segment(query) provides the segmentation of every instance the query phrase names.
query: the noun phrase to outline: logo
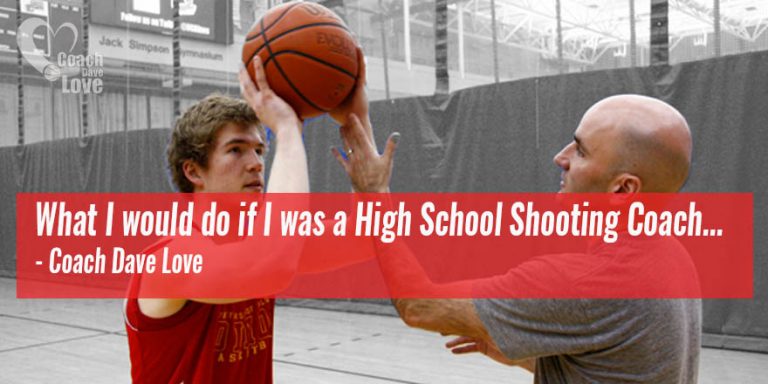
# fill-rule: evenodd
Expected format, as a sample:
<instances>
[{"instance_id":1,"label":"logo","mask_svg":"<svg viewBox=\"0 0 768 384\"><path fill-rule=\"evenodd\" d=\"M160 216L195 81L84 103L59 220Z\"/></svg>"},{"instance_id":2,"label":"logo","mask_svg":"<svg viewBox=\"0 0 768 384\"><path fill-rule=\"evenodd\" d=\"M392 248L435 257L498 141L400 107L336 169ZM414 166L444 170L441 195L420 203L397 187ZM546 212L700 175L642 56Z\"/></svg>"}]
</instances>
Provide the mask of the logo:
<instances>
[{"instance_id":1,"label":"logo","mask_svg":"<svg viewBox=\"0 0 768 384\"><path fill-rule=\"evenodd\" d=\"M63 93L101 93L103 89L103 58L100 54L87 55L71 53L77 43L78 33L76 26L71 23L65 23L61 25L54 31L48 23L40 18L33 17L26 20L20 25L17 35L17 42L22 55L29 64L44 76L48 81L54 82L61 79ZM60 52L56 55L55 62L51 62L35 45L34 38L35 31L43 26L50 42L62 29L71 30L73 37L72 43L69 47L68 52Z\"/></svg>"},{"instance_id":2,"label":"logo","mask_svg":"<svg viewBox=\"0 0 768 384\"><path fill-rule=\"evenodd\" d=\"M194 4L194 0L179 0L179 12L180 16L195 16L197 9L197 5ZM173 0L171 0L171 7L173 7Z\"/></svg>"}]
</instances>

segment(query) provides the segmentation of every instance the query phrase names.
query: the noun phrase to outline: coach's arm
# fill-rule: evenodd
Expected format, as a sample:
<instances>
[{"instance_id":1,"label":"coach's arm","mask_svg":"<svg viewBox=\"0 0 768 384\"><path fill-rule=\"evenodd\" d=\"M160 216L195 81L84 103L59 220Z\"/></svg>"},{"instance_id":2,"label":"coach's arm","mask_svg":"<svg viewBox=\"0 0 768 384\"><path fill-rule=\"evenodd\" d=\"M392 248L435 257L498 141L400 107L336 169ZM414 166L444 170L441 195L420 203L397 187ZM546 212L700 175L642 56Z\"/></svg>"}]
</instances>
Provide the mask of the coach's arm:
<instances>
[{"instance_id":1,"label":"coach's arm","mask_svg":"<svg viewBox=\"0 0 768 384\"><path fill-rule=\"evenodd\" d=\"M505 364L516 365L532 371L536 363L533 359L514 361L506 358L498 349L478 315L472 297L473 280L446 284L436 284L431 281L408 247L399 240L387 245L376 239L375 245L378 262L389 287L393 303L403 321L410 326L447 335L461 335L446 346L458 354L479 352ZM381 198L386 201L398 136L390 136L383 154L379 155L373 137L372 128L365 112L363 120L356 114L351 114L341 130L344 145L350 156L345 157L334 150L337 159L349 176L355 192L382 193ZM432 297L430 299L415 297Z\"/></svg>"}]
</instances>

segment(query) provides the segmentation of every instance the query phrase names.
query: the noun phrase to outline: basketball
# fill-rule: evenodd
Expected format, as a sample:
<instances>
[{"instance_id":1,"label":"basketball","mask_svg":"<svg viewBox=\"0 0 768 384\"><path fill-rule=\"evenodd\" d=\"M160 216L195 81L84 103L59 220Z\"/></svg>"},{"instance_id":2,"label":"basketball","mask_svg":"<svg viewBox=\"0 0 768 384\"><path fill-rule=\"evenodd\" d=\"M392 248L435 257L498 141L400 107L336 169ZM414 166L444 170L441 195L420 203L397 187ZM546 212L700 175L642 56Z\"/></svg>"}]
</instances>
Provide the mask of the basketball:
<instances>
[{"instance_id":1,"label":"basketball","mask_svg":"<svg viewBox=\"0 0 768 384\"><path fill-rule=\"evenodd\" d=\"M271 9L255 24L246 37L242 52L242 60L252 80L254 76L253 58L258 54L263 64L266 78L272 90L294 108L299 117L303 119L323 114L336 108L353 90L359 74L358 60L355 40L344 22L332 11L318 4L301 2L292 2Z\"/></svg>"}]
</instances>

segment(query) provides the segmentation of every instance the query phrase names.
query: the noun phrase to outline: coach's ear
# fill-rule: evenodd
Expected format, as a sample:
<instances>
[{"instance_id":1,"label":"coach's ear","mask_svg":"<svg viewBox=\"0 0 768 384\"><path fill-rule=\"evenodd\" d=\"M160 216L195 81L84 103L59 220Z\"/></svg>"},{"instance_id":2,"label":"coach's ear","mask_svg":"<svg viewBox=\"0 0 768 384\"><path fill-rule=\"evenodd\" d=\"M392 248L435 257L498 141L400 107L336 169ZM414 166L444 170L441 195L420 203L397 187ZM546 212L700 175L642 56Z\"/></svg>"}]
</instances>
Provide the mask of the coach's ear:
<instances>
[{"instance_id":1,"label":"coach's ear","mask_svg":"<svg viewBox=\"0 0 768 384\"><path fill-rule=\"evenodd\" d=\"M187 158L183 163L182 167L185 177L192 183L196 190L204 188L204 180L202 176L202 171L201 167L198 163L193 160Z\"/></svg>"},{"instance_id":2,"label":"coach's ear","mask_svg":"<svg viewBox=\"0 0 768 384\"><path fill-rule=\"evenodd\" d=\"M614 179L611 188L611 193L637 193L641 192L642 186L642 180L637 176L633 174L627 173L622 173Z\"/></svg>"}]
</instances>

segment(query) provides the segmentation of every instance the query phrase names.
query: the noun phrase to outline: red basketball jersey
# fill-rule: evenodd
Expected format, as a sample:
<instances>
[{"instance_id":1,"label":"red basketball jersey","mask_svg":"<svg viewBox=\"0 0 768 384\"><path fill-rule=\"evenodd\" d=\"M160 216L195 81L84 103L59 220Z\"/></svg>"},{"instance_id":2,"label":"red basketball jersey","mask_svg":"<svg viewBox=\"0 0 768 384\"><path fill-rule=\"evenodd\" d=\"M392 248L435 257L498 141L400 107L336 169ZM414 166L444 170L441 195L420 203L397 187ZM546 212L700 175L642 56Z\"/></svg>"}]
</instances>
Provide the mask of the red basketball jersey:
<instances>
[{"instance_id":1,"label":"red basketball jersey","mask_svg":"<svg viewBox=\"0 0 768 384\"><path fill-rule=\"evenodd\" d=\"M274 299L255 299L232 304L214 305L188 301L180 311L169 317L161 319L149 318L140 312L137 299L128 299L125 306L125 319L130 351L132 379L134 383L249 383L272 384L272 351ZM137 293L140 277L133 277L130 290Z\"/></svg>"}]
</instances>

